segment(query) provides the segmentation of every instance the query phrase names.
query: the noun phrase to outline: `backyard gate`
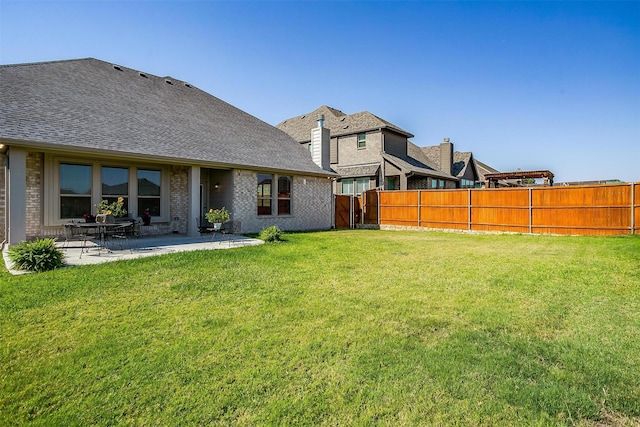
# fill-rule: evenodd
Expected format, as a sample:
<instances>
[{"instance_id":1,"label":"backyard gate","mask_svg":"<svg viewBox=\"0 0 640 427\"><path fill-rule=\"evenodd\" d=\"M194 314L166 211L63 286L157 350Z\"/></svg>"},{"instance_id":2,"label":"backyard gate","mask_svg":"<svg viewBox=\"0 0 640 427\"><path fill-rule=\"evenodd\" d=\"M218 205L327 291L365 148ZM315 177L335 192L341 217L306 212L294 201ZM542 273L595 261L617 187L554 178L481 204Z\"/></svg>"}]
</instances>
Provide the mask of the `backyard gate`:
<instances>
[{"instance_id":1,"label":"backyard gate","mask_svg":"<svg viewBox=\"0 0 640 427\"><path fill-rule=\"evenodd\" d=\"M359 197L347 195L335 195L335 229L344 229L355 228L356 224L360 223L362 211L361 210L361 201Z\"/></svg>"}]
</instances>

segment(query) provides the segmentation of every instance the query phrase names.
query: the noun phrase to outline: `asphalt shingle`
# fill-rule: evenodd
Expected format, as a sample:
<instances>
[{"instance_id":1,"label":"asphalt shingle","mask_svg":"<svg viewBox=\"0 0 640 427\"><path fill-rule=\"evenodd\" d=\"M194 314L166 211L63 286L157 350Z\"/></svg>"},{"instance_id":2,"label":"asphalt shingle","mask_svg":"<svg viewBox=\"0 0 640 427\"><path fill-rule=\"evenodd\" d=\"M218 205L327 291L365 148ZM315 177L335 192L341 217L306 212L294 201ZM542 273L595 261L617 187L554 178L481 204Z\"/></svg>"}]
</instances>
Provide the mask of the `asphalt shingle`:
<instances>
[{"instance_id":1,"label":"asphalt shingle","mask_svg":"<svg viewBox=\"0 0 640 427\"><path fill-rule=\"evenodd\" d=\"M239 167L288 171L318 175L331 175L314 164L308 151L286 133L223 101L183 81L169 77L161 77L91 58L74 60L0 66L0 139L9 143L20 143L28 146L125 155L134 158L152 159L214 167Z\"/></svg>"}]
</instances>

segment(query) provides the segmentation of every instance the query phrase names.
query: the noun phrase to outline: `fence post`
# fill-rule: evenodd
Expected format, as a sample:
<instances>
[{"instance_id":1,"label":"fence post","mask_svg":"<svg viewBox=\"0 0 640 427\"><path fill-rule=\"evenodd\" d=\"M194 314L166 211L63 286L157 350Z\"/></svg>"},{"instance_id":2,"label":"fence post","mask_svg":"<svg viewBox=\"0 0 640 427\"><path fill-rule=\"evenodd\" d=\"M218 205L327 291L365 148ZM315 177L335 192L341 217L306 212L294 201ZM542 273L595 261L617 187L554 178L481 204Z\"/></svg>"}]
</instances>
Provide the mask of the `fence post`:
<instances>
[{"instance_id":1,"label":"fence post","mask_svg":"<svg viewBox=\"0 0 640 427\"><path fill-rule=\"evenodd\" d=\"M468 214L468 231L471 231L472 227L472 213L471 209L472 203L472 197L471 188L469 188L468 191L468 210L467 208Z\"/></svg>"},{"instance_id":2,"label":"fence post","mask_svg":"<svg viewBox=\"0 0 640 427\"><path fill-rule=\"evenodd\" d=\"M417 193L418 198L418 202L417 221L417 226L420 227L421 217L421 190L418 189L418 195Z\"/></svg>"},{"instance_id":3,"label":"fence post","mask_svg":"<svg viewBox=\"0 0 640 427\"><path fill-rule=\"evenodd\" d=\"M381 223L381 219L380 214L381 210L380 209L380 190L378 190L377 192L376 190L377 196L377 217L378 225L380 228Z\"/></svg>"},{"instance_id":4,"label":"fence post","mask_svg":"<svg viewBox=\"0 0 640 427\"><path fill-rule=\"evenodd\" d=\"M636 229L635 222L636 220L635 215L635 184L633 181L631 184L631 204L630 202L631 208L631 230L630 234L632 235L635 234L635 227Z\"/></svg>"},{"instance_id":5,"label":"fence post","mask_svg":"<svg viewBox=\"0 0 640 427\"><path fill-rule=\"evenodd\" d=\"M529 187L529 192L528 190L529 196L528 204L529 210L529 234L532 234L532 215L533 211L532 204L532 194L533 188L531 187Z\"/></svg>"}]
</instances>

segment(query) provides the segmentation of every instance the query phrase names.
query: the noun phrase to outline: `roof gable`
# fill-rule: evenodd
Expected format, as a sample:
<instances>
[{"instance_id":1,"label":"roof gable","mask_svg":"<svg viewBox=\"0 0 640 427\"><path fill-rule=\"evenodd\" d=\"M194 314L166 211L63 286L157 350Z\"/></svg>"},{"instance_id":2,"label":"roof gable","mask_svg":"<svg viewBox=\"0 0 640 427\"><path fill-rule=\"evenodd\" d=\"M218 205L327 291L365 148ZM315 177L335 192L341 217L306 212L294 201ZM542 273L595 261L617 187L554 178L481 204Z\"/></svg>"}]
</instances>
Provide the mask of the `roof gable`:
<instances>
[{"instance_id":1,"label":"roof gable","mask_svg":"<svg viewBox=\"0 0 640 427\"><path fill-rule=\"evenodd\" d=\"M54 147L72 150L94 150L98 152L122 153L135 157L156 158L204 165L254 168L303 172L321 175L332 174L321 169L313 162L309 153L285 133L239 109L183 81L168 77L160 77L94 59L87 59L0 66L0 139L45 147Z\"/></svg>"},{"instance_id":2,"label":"roof gable","mask_svg":"<svg viewBox=\"0 0 640 427\"><path fill-rule=\"evenodd\" d=\"M364 132L381 129L388 129L405 136L410 137L414 137L409 132L367 111L357 113L348 115L337 109L324 105L311 112L303 115L290 118L283 121L275 126L290 135L297 141L301 143L310 141L310 135L311 129L317 127L317 117L321 114L325 115L324 123L324 127L330 129L332 137Z\"/></svg>"}]
</instances>

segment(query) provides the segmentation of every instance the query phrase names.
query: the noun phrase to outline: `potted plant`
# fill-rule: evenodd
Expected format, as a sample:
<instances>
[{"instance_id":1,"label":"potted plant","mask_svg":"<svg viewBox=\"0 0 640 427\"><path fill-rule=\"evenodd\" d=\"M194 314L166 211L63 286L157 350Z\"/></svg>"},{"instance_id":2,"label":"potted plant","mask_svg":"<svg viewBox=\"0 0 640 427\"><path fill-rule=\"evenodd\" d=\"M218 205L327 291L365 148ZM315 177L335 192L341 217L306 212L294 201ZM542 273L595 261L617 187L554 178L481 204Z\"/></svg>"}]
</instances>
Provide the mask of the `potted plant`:
<instances>
[{"instance_id":1,"label":"potted plant","mask_svg":"<svg viewBox=\"0 0 640 427\"><path fill-rule=\"evenodd\" d=\"M121 217L127 214L127 210L124 208L124 197L119 197L115 202L109 203L108 200L103 199L96 206L96 222L101 223L111 223L115 222L115 217Z\"/></svg>"},{"instance_id":2,"label":"potted plant","mask_svg":"<svg viewBox=\"0 0 640 427\"><path fill-rule=\"evenodd\" d=\"M95 223L96 219L95 215L93 215L89 213L84 213L83 216L85 220L86 223Z\"/></svg>"},{"instance_id":3,"label":"potted plant","mask_svg":"<svg viewBox=\"0 0 640 427\"><path fill-rule=\"evenodd\" d=\"M210 224L211 222L214 226L214 229L219 230L224 222L227 222L230 218L230 212L224 207L218 209L210 209L205 215L205 217Z\"/></svg>"},{"instance_id":4,"label":"potted plant","mask_svg":"<svg viewBox=\"0 0 640 427\"><path fill-rule=\"evenodd\" d=\"M141 217L143 224L143 225L147 226L150 225L151 217L151 215L149 209L147 208L142 212Z\"/></svg>"}]
</instances>

